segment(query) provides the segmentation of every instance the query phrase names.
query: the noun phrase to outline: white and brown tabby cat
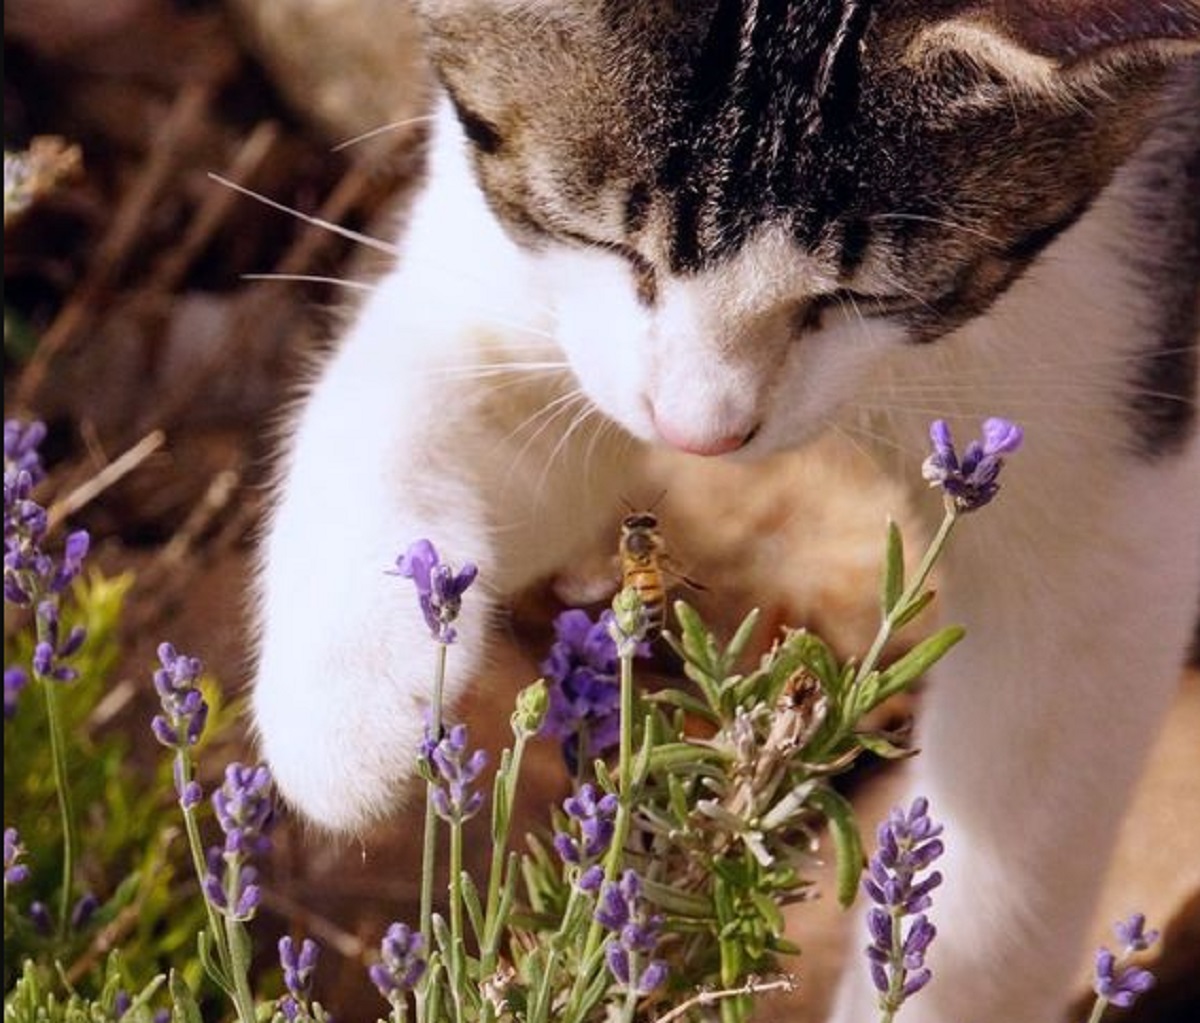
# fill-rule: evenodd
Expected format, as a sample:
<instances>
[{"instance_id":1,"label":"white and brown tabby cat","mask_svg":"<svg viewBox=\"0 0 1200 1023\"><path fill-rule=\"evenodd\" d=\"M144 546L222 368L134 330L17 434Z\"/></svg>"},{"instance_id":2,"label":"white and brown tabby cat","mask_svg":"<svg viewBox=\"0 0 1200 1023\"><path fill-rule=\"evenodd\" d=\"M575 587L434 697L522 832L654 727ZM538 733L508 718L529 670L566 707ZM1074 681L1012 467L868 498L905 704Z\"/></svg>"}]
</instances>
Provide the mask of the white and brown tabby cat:
<instances>
[{"instance_id":1,"label":"white and brown tabby cat","mask_svg":"<svg viewBox=\"0 0 1200 1023\"><path fill-rule=\"evenodd\" d=\"M947 616L970 632L926 701L911 788L928 796L949 833L931 986L905 1013L909 1023L1050 1023L1058 1019L1121 812L1177 681L1200 596L1200 369L1200 3L1179 0L418 0L430 55L443 89L427 182L404 234L398 266L380 281L314 386L296 422L263 560L261 660L253 700L262 743L285 797L328 828L356 829L401 801L422 726L428 635L411 593L384 572L413 538L429 536L452 561L475 559L495 601L568 564L610 519L647 444L704 456L747 459L802 444L834 423L872 434L914 480L929 419L946 414L966 436L986 414L1019 420L1027 435L1001 498L957 537L941 591ZM486 656L488 600L471 594L453 676L467 678ZM869 990L847 982L834 1019L860 1023L876 1018Z\"/></svg>"}]
</instances>

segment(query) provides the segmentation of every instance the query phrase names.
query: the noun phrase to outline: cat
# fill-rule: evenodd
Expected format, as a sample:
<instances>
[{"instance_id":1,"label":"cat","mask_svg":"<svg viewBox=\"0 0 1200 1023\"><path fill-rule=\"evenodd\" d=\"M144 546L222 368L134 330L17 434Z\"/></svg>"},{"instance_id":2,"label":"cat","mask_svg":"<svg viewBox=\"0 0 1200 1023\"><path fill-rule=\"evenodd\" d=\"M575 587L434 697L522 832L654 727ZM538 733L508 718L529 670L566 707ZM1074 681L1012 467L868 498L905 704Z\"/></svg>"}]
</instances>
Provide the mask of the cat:
<instances>
[{"instance_id":1,"label":"cat","mask_svg":"<svg viewBox=\"0 0 1200 1023\"><path fill-rule=\"evenodd\" d=\"M944 415L964 437L988 414L1021 423L1026 446L1007 468L1004 494L957 535L938 595L946 617L969 630L925 700L910 788L929 797L948 834L931 986L904 1011L909 1023L1051 1023L1074 985L1082 938L1125 803L1179 678L1200 596L1200 430L1197 423L1200 231L1200 4L1184 0L422 0L416 4L441 90L425 186L402 234L396 267L378 282L307 395L290 432L260 571L261 639L253 707L258 734L284 797L330 829L357 830L402 801L422 727L428 633L411 593L385 572L411 540L430 536L451 562L478 561L480 585L463 607L451 697L484 661L491 613L507 597L594 547L652 445L707 458L749 459L798 446L830 427L869 436L908 479L918 479L929 419ZM844 983L832 1019L851 1023L877 1018L860 969Z\"/></svg>"}]
</instances>

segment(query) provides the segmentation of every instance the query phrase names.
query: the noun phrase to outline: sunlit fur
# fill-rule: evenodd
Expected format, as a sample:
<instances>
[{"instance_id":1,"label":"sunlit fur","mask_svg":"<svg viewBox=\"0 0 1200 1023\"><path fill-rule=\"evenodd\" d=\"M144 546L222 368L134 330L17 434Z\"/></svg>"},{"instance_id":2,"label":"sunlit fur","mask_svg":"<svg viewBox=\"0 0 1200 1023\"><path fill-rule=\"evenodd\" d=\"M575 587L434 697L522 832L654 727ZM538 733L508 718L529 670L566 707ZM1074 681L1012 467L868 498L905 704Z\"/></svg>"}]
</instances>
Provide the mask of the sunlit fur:
<instances>
[{"instance_id":1,"label":"sunlit fur","mask_svg":"<svg viewBox=\"0 0 1200 1023\"><path fill-rule=\"evenodd\" d=\"M454 95L439 106L427 184L401 241L397 267L376 285L314 385L290 432L260 576L262 643L253 704L261 742L287 799L321 825L352 831L403 802L422 723L431 642L411 591L385 571L413 538L428 536L451 561L478 561L481 585L465 602L449 697L485 666L489 615L499 601L612 539L602 533L639 481L646 446L659 443L747 458L798 445L831 426L873 444L908 479L917 479L929 419L944 415L963 438L988 414L1014 418L1027 432L999 499L960 530L938 594L945 615L970 631L926 699L911 784L947 823L946 885L938 901L933 984L904 1012L908 1023L1057 1022L1121 810L1174 688L1200 598L1200 448L1196 428L1196 296L1200 273L1200 67L1163 63L1190 23L1163 24L1169 47L1138 33L1078 35L1120 50L1121 75L1108 73L1107 53L1054 60L1060 27L990 22L938 30L932 7L953 17L962 5L797 3L829 30L815 42L796 29L813 88L846 101L847 75L857 76L869 150L821 148L820 139L842 139L855 109L792 99L813 132L802 139L768 123L747 136L727 95L704 99L720 130L680 151L679 121L640 74L703 53L704 25L719 15L749 31L754 10L778 17L785 4L426 1L422 5L435 64ZM875 1017L861 970L848 980L834 1020L859 1023ZM753 60L721 78L735 91L756 80ZM722 173L769 181L781 205ZM923 37L938 51L913 64L914 41ZM1029 87L1041 74L1059 75L1055 90Z\"/></svg>"}]
</instances>

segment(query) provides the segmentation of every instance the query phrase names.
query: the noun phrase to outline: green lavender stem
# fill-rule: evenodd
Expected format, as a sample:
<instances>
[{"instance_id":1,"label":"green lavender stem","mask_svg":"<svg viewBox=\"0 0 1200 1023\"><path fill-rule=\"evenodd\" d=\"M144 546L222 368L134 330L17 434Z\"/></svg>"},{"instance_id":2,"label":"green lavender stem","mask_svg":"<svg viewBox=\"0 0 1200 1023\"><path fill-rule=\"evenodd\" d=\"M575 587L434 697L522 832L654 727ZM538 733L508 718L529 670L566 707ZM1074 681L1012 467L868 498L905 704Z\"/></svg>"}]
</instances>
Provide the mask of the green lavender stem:
<instances>
[{"instance_id":1,"label":"green lavender stem","mask_svg":"<svg viewBox=\"0 0 1200 1023\"><path fill-rule=\"evenodd\" d=\"M435 864L437 844L437 818L432 799L433 781L427 781L422 866L420 914L420 929L427 949L432 948L432 916ZM434 689L431 707L431 734L434 741L440 740L442 725L442 709L448 646L439 642L434 677Z\"/></svg>"},{"instance_id":2,"label":"green lavender stem","mask_svg":"<svg viewBox=\"0 0 1200 1023\"><path fill-rule=\"evenodd\" d=\"M45 697L54 779L63 835L63 857L58 934L59 942L65 940L69 923L74 875L74 863L77 844L73 803L66 762L66 750L56 680L39 675Z\"/></svg>"},{"instance_id":3,"label":"green lavender stem","mask_svg":"<svg viewBox=\"0 0 1200 1023\"><path fill-rule=\"evenodd\" d=\"M577 885L573 885L557 932L550 941L550 950L542 976L542 981L531 1007L527 1023L544 1023L549 1009L554 979L563 944L575 928L575 920L581 898L581 892Z\"/></svg>"},{"instance_id":4,"label":"green lavender stem","mask_svg":"<svg viewBox=\"0 0 1200 1023\"><path fill-rule=\"evenodd\" d=\"M456 1022L463 1023L463 996L457 979L466 973L453 968L455 964L461 962L466 953L464 942L462 886L463 860L463 827L461 821L455 820L450 827L449 902L451 947L447 951L447 959L451 966L451 986Z\"/></svg>"},{"instance_id":5,"label":"green lavender stem","mask_svg":"<svg viewBox=\"0 0 1200 1023\"><path fill-rule=\"evenodd\" d=\"M611 883L615 880L622 864L632 818L633 798L633 749L634 707L633 662L636 646L632 643L618 643L620 671L620 726L618 776L618 808L614 824L614 835L604 861L605 883ZM575 1013L567 1017L571 1021L580 1020L589 1007L578 1004L591 978L588 970L581 968L572 990L569 1005ZM585 964L594 961L602 936L602 925L594 918L589 929L581 962Z\"/></svg>"},{"instance_id":6,"label":"green lavender stem","mask_svg":"<svg viewBox=\"0 0 1200 1023\"><path fill-rule=\"evenodd\" d=\"M426 951L433 948L433 899L437 845L437 817L432 798L434 782L427 779L426 790L420 904L420 930ZM430 714L431 739L440 740L442 729L442 716L448 645L438 642L434 676L434 683ZM432 969L418 985L415 993L417 1023L435 1023L426 1016L430 989L435 982Z\"/></svg>"},{"instance_id":7,"label":"green lavender stem","mask_svg":"<svg viewBox=\"0 0 1200 1023\"><path fill-rule=\"evenodd\" d=\"M213 978L233 1000L239 1023L255 1023L256 1017L253 997L250 991L247 976L248 963L235 963L230 932L226 925L241 927L236 922L223 918L206 896L203 900L209 924L209 932L215 945L223 976ZM198 883L202 889L207 873L202 841L194 807L181 804L187 838ZM193 768L190 757L180 749L176 754L177 775L179 779L179 792L184 792L193 778Z\"/></svg>"},{"instance_id":8,"label":"green lavender stem","mask_svg":"<svg viewBox=\"0 0 1200 1023\"><path fill-rule=\"evenodd\" d=\"M1109 1001L1102 996L1098 996L1091 1010L1087 1023L1100 1023L1105 1011L1109 1005Z\"/></svg>"},{"instance_id":9,"label":"green lavender stem","mask_svg":"<svg viewBox=\"0 0 1200 1023\"><path fill-rule=\"evenodd\" d=\"M856 672L853 686L856 690L875 669L880 656L895 631L897 624L923 592L928 578L940 556L960 515L951 503L947 502L945 515L933 539L924 554L915 574L892 608L887 613L868 651Z\"/></svg>"},{"instance_id":10,"label":"green lavender stem","mask_svg":"<svg viewBox=\"0 0 1200 1023\"><path fill-rule=\"evenodd\" d=\"M517 730L511 754L502 766L502 780L497 789L497 798L502 805L493 809L503 823L492 836L493 845L488 877L488 886L484 916L484 933L481 937L480 960L480 977L485 980L495 972L504 922L500 917L501 894L505 884L507 847L515 794L527 741L527 734L522 730ZM495 1018L495 1009L490 1001L484 1001L482 1023L488 1023Z\"/></svg>"}]
</instances>

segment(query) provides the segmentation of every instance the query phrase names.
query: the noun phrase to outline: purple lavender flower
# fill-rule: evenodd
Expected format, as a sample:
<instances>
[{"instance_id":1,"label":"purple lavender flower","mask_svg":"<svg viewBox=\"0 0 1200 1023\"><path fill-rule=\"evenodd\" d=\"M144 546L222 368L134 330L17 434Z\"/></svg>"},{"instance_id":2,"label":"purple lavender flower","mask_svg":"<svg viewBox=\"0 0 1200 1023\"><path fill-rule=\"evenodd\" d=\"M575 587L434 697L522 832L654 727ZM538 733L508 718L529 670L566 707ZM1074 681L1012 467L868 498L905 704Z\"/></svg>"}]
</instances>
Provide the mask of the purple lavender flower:
<instances>
[{"instance_id":1,"label":"purple lavender flower","mask_svg":"<svg viewBox=\"0 0 1200 1023\"><path fill-rule=\"evenodd\" d=\"M956 451L948 424L942 420L935 420L929 429L934 451L922 465L922 474L931 486L941 486L947 498L959 512L974 511L989 503L999 490L998 478L1004 463L1003 456L1015 452L1023 441L1023 432L1020 427L1008 420L994 417L984 421L982 439L969 442L960 461Z\"/></svg>"},{"instance_id":2,"label":"purple lavender flower","mask_svg":"<svg viewBox=\"0 0 1200 1023\"><path fill-rule=\"evenodd\" d=\"M1126 1008L1131 1007L1138 997L1154 985L1155 979L1150 971L1129 963L1130 957L1138 952L1144 951L1157 941L1160 934L1156 931L1145 932L1145 916L1139 913L1117 923L1114 929L1122 948L1118 955L1106 948L1099 949L1096 956L1093 987L1100 1002Z\"/></svg>"},{"instance_id":3,"label":"purple lavender flower","mask_svg":"<svg viewBox=\"0 0 1200 1023\"><path fill-rule=\"evenodd\" d=\"M132 1006L132 998L128 992L123 989L118 989L115 994L113 1000L113 1017L118 1020L122 1019Z\"/></svg>"},{"instance_id":4,"label":"purple lavender flower","mask_svg":"<svg viewBox=\"0 0 1200 1023\"><path fill-rule=\"evenodd\" d=\"M477 566L467 561L456 574L449 565L442 562L432 542L423 538L412 543L406 553L397 559L395 574L412 579L416 587L420 606L433 638L443 644L453 643L457 634L452 624L460 613L462 596L477 577Z\"/></svg>"},{"instance_id":5,"label":"purple lavender flower","mask_svg":"<svg viewBox=\"0 0 1200 1023\"><path fill-rule=\"evenodd\" d=\"M932 905L931 893L943 880L940 871L918 878L945 850L939 836L943 828L929 817L927 800L918 797L907 811L896 807L878 830L878 847L868 866L868 872L863 881L863 890L875 905L868 911L867 922L871 943L866 950L873 982L878 992L881 1011L895 1013L906 1000L924 987L932 977L924 962L925 955L937 932L924 912ZM905 930L905 920L910 917L911 921Z\"/></svg>"},{"instance_id":6,"label":"purple lavender flower","mask_svg":"<svg viewBox=\"0 0 1200 1023\"><path fill-rule=\"evenodd\" d=\"M595 623L583 610L571 609L559 614L554 623L556 639L540 669L549 684L549 706L539 734L560 741L565 759L572 773L577 773L581 761L588 762L617 747L620 733L620 699L617 649L610 630L612 611L604 611Z\"/></svg>"},{"instance_id":7,"label":"purple lavender flower","mask_svg":"<svg viewBox=\"0 0 1200 1023\"><path fill-rule=\"evenodd\" d=\"M11 419L4 422L4 456L6 477L11 472L28 474L33 485L38 483L46 476L40 459L39 449L47 431L44 423L37 421L25 423L15 419Z\"/></svg>"},{"instance_id":8,"label":"purple lavender flower","mask_svg":"<svg viewBox=\"0 0 1200 1023\"><path fill-rule=\"evenodd\" d=\"M86 630L80 626L73 627L65 637L61 637L59 601L55 598L39 601L36 611L39 639L34 648L32 662L33 671L42 678L62 682L70 682L78 677L78 672L65 662L81 648L86 636Z\"/></svg>"},{"instance_id":9,"label":"purple lavender flower","mask_svg":"<svg viewBox=\"0 0 1200 1023\"><path fill-rule=\"evenodd\" d=\"M284 936L279 941L278 948L284 983L289 993L279 1000L279 1008L287 1020L294 1021L302 1015L311 1001L313 976L319 955L319 946L310 939L304 939L298 950L291 936Z\"/></svg>"},{"instance_id":10,"label":"purple lavender flower","mask_svg":"<svg viewBox=\"0 0 1200 1023\"><path fill-rule=\"evenodd\" d=\"M169 748L184 749L193 746L199 741L207 720L208 705L196 683L204 667L199 659L181 654L169 643L159 644L157 653L161 668L153 673L153 682L164 712L151 720L151 729L158 741ZM177 779L177 788L182 798L183 792Z\"/></svg>"},{"instance_id":11,"label":"purple lavender flower","mask_svg":"<svg viewBox=\"0 0 1200 1023\"><path fill-rule=\"evenodd\" d=\"M43 901L37 900L30 903L27 912L28 917L36 930L43 935L50 935L54 929L53 921L49 909Z\"/></svg>"},{"instance_id":12,"label":"purple lavender flower","mask_svg":"<svg viewBox=\"0 0 1200 1023\"><path fill-rule=\"evenodd\" d=\"M29 868L21 861L25 853L25 849L21 842L17 829L9 827L4 829L4 882L5 886L20 884L27 880L30 875Z\"/></svg>"},{"instance_id":13,"label":"purple lavender flower","mask_svg":"<svg viewBox=\"0 0 1200 1023\"><path fill-rule=\"evenodd\" d=\"M265 852L270 846L265 833L273 819L273 803L271 795L271 775L266 765L250 766L234 763L226 767L224 785L213 794L212 802L218 822L226 837L225 848L227 852L249 854Z\"/></svg>"},{"instance_id":14,"label":"purple lavender flower","mask_svg":"<svg viewBox=\"0 0 1200 1023\"><path fill-rule=\"evenodd\" d=\"M253 916L261 897L256 870L250 863L250 856L270 848L266 832L273 819L273 803L271 795L271 776L265 765L253 767L234 763L227 766L223 786L211 797L216 817L225 837L224 845L210 848L207 853L208 870L202 884L205 896L214 907L237 920L247 920Z\"/></svg>"},{"instance_id":15,"label":"purple lavender flower","mask_svg":"<svg viewBox=\"0 0 1200 1023\"><path fill-rule=\"evenodd\" d=\"M593 918L613 934L605 945L605 958L610 972L619 983L643 995L652 991L666 981L667 965L661 960L645 960L656 950L662 926L662 916L651 913L642 895L642 881L634 871L628 869L617 882L605 882L599 896Z\"/></svg>"},{"instance_id":16,"label":"purple lavender flower","mask_svg":"<svg viewBox=\"0 0 1200 1023\"><path fill-rule=\"evenodd\" d=\"M430 748L427 737L428 760L433 769L431 797L435 811L445 820L452 823L460 823L475 815L482 806L483 795L471 788L487 764L487 754L481 749L467 755L467 727L458 723L438 742Z\"/></svg>"},{"instance_id":17,"label":"purple lavender flower","mask_svg":"<svg viewBox=\"0 0 1200 1023\"><path fill-rule=\"evenodd\" d=\"M406 992L413 990L423 975L427 966L422 935L401 923L392 923L381 942L381 962L372 965L368 972L371 980L384 998L390 1001L398 1000Z\"/></svg>"},{"instance_id":18,"label":"purple lavender flower","mask_svg":"<svg viewBox=\"0 0 1200 1023\"><path fill-rule=\"evenodd\" d=\"M4 669L4 717L6 721L10 719L15 715L21 693L28 684L28 673L18 665Z\"/></svg>"},{"instance_id":19,"label":"purple lavender flower","mask_svg":"<svg viewBox=\"0 0 1200 1023\"><path fill-rule=\"evenodd\" d=\"M100 905L99 899L92 892L85 892L76 902L70 914L70 925L73 931L79 931L85 928L91 921Z\"/></svg>"},{"instance_id":20,"label":"purple lavender flower","mask_svg":"<svg viewBox=\"0 0 1200 1023\"><path fill-rule=\"evenodd\" d=\"M562 805L571 822L578 826L579 838L564 831L555 833L551 841L564 862L573 865L585 865L593 862L606 852L613 839L619 801L615 794L610 793L597 798L596 787L586 782L575 795L566 799Z\"/></svg>"},{"instance_id":21,"label":"purple lavender flower","mask_svg":"<svg viewBox=\"0 0 1200 1023\"><path fill-rule=\"evenodd\" d=\"M91 543L85 531L72 532L65 540L61 559L57 561L43 549L49 522L45 510L33 497L33 488L45 476L37 449L46 434L44 424L8 420L5 425L4 488L4 596L10 604L36 608L37 640L32 659L33 671L43 679L64 682L74 679L77 673L64 662L82 646L86 634L81 627L72 628L65 636L60 635L59 596L79 574ZM8 709L8 687L6 674L6 714Z\"/></svg>"}]
</instances>

